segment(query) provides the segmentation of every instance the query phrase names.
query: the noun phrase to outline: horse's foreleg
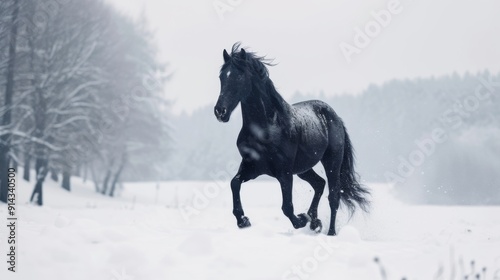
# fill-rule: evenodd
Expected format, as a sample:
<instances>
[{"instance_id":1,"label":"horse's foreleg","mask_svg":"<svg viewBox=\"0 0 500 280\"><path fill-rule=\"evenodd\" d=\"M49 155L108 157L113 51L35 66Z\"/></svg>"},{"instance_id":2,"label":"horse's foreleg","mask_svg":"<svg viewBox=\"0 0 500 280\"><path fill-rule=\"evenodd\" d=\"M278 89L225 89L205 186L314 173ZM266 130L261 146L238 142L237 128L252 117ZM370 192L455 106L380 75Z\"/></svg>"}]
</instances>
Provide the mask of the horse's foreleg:
<instances>
[{"instance_id":1,"label":"horse's foreleg","mask_svg":"<svg viewBox=\"0 0 500 280\"><path fill-rule=\"evenodd\" d=\"M233 198L233 214L236 218L238 227L243 228L251 226L249 219L245 216L244 215L244 210L243 212L240 196L240 191L242 182L240 178L240 174L238 173L231 181L231 187Z\"/></svg>"},{"instance_id":2,"label":"horse's foreleg","mask_svg":"<svg viewBox=\"0 0 500 280\"><path fill-rule=\"evenodd\" d=\"M293 177L291 174L282 177L277 179L280 183L282 192L282 196L283 200L282 205L282 210L285 216L289 218L294 228L301 228L306 225L310 218L305 214L300 214L295 217L293 204L292 199Z\"/></svg>"}]
</instances>

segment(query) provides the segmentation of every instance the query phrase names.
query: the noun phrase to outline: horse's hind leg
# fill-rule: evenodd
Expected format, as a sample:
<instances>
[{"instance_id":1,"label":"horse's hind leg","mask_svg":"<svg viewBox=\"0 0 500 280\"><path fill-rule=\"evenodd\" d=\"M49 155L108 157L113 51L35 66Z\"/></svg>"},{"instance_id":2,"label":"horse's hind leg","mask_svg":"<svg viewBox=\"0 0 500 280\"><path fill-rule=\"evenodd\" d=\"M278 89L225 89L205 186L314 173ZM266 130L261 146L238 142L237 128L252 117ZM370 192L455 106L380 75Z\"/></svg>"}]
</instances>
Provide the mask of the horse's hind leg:
<instances>
[{"instance_id":1,"label":"horse's hind leg","mask_svg":"<svg viewBox=\"0 0 500 280\"><path fill-rule=\"evenodd\" d=\"M340 149L340 151L334 152L329 151L325 152L325 156L323 157L322 161L326 174L328 182L329 194L328 198L331 211L330 224L329 228L328 235L336 235L335 225L337 212L340 205L340 169L342 161L343 149Z\"/></svg>"},{"instance_id":2,"label":"horse's hind leg","mask_svg":"<svg viewBox=\"0 0 500 280\"><path fill-rule=\"evenodd\" d=\"M297 176L310 184L314 190L314 195L309 209L308 214L311 218L310 228L316 232L320 232L322 228L322 223L317 217L317 211L319 202L324 190L325 184L326 184L325 180L321 177L312 169L300 174Z\"/></svg>"}]
</instances>

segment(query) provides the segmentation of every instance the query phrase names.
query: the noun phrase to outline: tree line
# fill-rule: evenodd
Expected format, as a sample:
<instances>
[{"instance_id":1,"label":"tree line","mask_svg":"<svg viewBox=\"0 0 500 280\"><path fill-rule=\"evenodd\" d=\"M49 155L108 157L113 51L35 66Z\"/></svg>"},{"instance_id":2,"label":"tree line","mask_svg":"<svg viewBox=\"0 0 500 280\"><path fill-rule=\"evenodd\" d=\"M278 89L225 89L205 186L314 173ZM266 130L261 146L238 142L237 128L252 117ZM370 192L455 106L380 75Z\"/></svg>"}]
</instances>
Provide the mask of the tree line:
<instances>
[{"instance_id":1,"label":"tree line","mask_svg":"<svg viewBox=\"0 0 500 280\"><path fill-rule=\"evenodd\" d=\"M31 200L39 205L43 205L43 184L48 175L55 180L61 179L61 186L69 191L71 174L94 180L96 192L113 196L125 169L129 177L141 177L134 170L154 169L155 164L164 160L168 153L168 127L166 118L169 105L163 94L163 85L168 79L166 63L159 62L153 36L144 19L134 20L116 11L101 0L49 0L45 1L25 0L5 0L0 3L0 108L0 201L7 202L7 167L24 166L23 178L34 183ZM29 171L34 169L36 176L32 179Z\"/></svg>"},{"instance_id":2,"label":"tree line","mask_svg":"<svg viewBox=\"0 0 500 280\"><path fill-rule=\"evenodd\" d=\"M326 95L322 93L297 93L287 101L291 103L312 99L320 99L330 104L345 123L355 149L357 169L364 182L378 182L395 184L394 192L403 198L415 202L436 203L487 204L500 204L500 174L496 171L500 166L500 73L494 74L485 71L478 73L454 74L436 77L389 81L381 85L371 85L360 94ZM175 148L165 169L167 175L174 179L209 180L229 179L237 172L227 164L240 161L235 141L241 126L241 112L233 112L230 123L220 124L213 116L213 104L197 110L191 114L183 114L173 119L176 138L173 144ZM443 140L435 141L432 135L436 131L443 134ZM213 93L214 103L218 93ZM274 81L279 88L280 81Z\"/></svg>"}]
</instances>

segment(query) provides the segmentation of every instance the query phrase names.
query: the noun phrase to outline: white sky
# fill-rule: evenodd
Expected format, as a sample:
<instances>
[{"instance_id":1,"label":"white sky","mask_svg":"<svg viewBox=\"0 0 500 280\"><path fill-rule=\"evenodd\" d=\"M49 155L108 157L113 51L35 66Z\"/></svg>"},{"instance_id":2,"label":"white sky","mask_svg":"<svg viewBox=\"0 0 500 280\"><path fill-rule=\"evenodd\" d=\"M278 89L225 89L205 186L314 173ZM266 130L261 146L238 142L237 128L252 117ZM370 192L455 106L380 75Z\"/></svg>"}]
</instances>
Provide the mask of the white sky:
<instances>
[{"instance_id":1,"label":"white sky","mask_svg":"<svg viewBox=\"0 0 500 280\"><path fill-rule=\"evenodd\" d=\"M218 74L222 61L222 50L231 48L234 42L241 41L252 50L275 59L278 65L270 68L270 75L279 92L286 98L298 91L312 93L322 91L326 94L359 93L371 83L379 84L394 78L407 78L435 76L456 72L461 73L468 71L473 73L487 69L496 73L500 70L500 0L440 0L400 0L402 11L393 18L360 54L353 54L351 63L347 62L338 45L342 42L354 44L355 27L363 29L373 18L370 12L386 9L389 2L394 0L266 0L108 0L121 10L134 16L144 11L157 37L162 59L170 64L170 69L174 75L165 88L166 96L175 101L173 108L175 114L184 111L189 112L203 105L215 104L220 90ZM214 7L215 2L224 3L236 3L232 11L224 13L222 21Z\"/></svg>"}]
</instances>

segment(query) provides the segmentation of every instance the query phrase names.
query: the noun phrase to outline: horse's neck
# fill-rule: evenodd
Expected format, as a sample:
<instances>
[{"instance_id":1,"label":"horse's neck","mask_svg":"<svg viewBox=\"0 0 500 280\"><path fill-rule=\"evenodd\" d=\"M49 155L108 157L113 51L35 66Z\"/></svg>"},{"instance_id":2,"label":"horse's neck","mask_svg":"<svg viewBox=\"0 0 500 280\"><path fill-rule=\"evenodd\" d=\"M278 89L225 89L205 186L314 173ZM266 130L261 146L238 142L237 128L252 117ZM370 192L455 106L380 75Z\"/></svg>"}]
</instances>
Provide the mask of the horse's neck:
<instances>
[{"instance_id":1,"label":"horse's neck","mask_svg":"<svg viewBox=\"0 0 500 280\"><path fill-rule=\"evenodd\" d=\"M276 124L278 122L282 122L282 120L289 117L288 115L292 107L276 92L268 92L274 90L273 84L265 84L260 86L254 86L252 92L249 97L242 101L243 126L254 125L256 124L262 127Z\"/></svg>"}]
</instances>

